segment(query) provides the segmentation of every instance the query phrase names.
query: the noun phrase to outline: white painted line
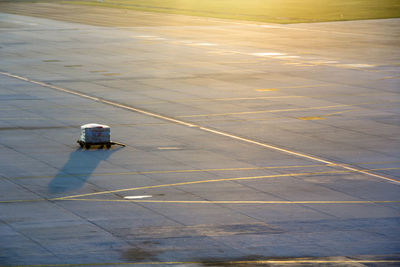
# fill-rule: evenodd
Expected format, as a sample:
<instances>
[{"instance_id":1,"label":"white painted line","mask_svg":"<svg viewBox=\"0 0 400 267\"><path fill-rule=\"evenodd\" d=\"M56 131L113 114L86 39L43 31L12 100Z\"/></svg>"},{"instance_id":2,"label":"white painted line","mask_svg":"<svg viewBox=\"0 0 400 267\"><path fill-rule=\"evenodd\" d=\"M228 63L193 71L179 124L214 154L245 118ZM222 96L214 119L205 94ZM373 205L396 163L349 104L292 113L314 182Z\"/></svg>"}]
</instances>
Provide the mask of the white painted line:
<instances>
[{"instance_id":1,"label":"white painted line","mask_svg":"<svg viewBox=\"0 0 400 267\"><path fill-rule=\"evenodd\" d=\"M150 40L167 40L166 38L158 37L159 36L145 35L141 35L137 36L130 36L133 38L138 38Z\"/></svg>"},{"instance_id":2,"label":"white painted line","mask_svg":"<svg viewBox=\"0 0 400 267\"><path fill-rule=\"evenodd\" d=\"M336 166L350 171L364 174L373 177L392 182L393 183L400 184L399 180L394 179L370 172L371 171L356 168L343 164L337 163L314 156L306 154L264 143L221 131L186 122L181 120L159 114L111 101L95 97L71 90L63 88L17 75L12 74L0 71L0 74L9 77L28 82L48 88L78 96L98 102L143 114L152 117L189 127L197 127L201 130L244 142L256 145L302 158L304 158L318 162Z\"/></svg>"},{"instance_id":3,"label":"white painted line","mask_svg":"<svg viewBox=\"0 0 400 267\"><path fill-rule=\"evenodd\" d=\"M375 66L376 65L366 64L343 64L342 66L348 67L361 68L370 68Z\"/></svg>"},{"instance_id":4,"label":"white painted line","mask_svg":"<svg viewBox=\"0 0 400 267\"><path fill-rule=\"evenodd\" d=\"M326 61L321 61L318 63L327 64L337 64L340 62L331 60L329 61L330 60Z\"/></svg>"},{"instance_id":5,"label":"white painted line","mask_svg":"<svg viewBox=\"0 0 400 267\"><path fill-rule=\"evenodd\" d=\"M144 195L142 196L125 196L124 199L140 199L149 198L153 196L151 195Z\"/></svg>"},{"instance_id":6,"label":"white painted line","mask_svg":"<svg viewBox=\"0 0 400 267\"><path fill-rule=\"evenodd\" d=\"M257 27L268 28L274 28L274 29L278 28L282 28L283 27L268 25L257 25Z\"/></svg>"}]
</instances>

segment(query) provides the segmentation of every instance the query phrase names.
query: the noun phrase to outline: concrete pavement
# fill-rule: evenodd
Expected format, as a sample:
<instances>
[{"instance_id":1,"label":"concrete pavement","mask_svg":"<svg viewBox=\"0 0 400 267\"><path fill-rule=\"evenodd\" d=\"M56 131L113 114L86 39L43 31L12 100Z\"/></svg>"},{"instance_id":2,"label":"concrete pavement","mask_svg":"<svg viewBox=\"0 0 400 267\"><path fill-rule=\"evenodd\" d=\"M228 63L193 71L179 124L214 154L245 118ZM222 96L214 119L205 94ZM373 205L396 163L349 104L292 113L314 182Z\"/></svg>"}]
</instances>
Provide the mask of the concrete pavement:
<instances>
[{"instance_id":1,"label":"concrete pavement","mask_svg":"<svg viewBox=\"0 0 400 267\"><path fill-rule=\"evenodd\" d=\"M163 15L154 26L154 14L139 26L123 27L104 27L0 13L0 102L0 197L0 266L69 264L84 265L148 264L194 266L274 264L325 264L351 266L398 266L400 245L399 210L399 81L398 19L387 20L291 25L269 25L194 18L193 23L171 26ZM79 135L79 126L91 122L110 124L112 139L128 145L123 148L81 150L75 142Z\"/></svg>"}]
</instances>

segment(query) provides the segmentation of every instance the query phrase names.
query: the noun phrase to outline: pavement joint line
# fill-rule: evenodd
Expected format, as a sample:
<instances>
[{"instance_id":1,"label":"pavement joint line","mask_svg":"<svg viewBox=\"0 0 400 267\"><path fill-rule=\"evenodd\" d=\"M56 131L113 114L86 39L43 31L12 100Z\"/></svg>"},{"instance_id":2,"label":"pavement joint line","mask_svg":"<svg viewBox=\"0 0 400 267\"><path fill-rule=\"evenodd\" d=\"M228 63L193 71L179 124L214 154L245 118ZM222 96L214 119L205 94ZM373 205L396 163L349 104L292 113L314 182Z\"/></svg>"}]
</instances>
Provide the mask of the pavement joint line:
<instances>
[{"instance_id":1,"label":"pavement joint line","mask_svg":"<svg viewBox=\"0 0 400 267\"><path fill-rule=\"evenodd\" d=\"M148 174L156 174L179 173L185 173L200 172L223 171L232 171L255 170L275 169L298 168L302 168L325 167L331 167L335 165L323 164L318 165L310 165L276 166L257 167L241 168L232 168L210 169L204 169L182 170L146 171L121 172L111 173L96 173L78 174L74 174L56 175L59 177L65 177L86 176L97 176L120 175L125 175ZM54 175L48 175L46 176L30 176L12 177L8 177L8 179L15 179L48 178L54 178Z\"/></svg>"},{"instance_id":2,"label":"pavement joint line","mask_svg":"<svg viewBox=\"0 0 400 267\"><path fill-rule=\"evenodd\" d=\"M202 169L194 169L170 170L148 171L138 171L107 173L86 173L74 174L56 175L62 177L70 177L89 176L94 177L98 176L119 175L129 175L152 174L156 174L179 173L187 173L221 171L236 171L259 170L276 169L299 168L329 167L333 167L336 165L326 164L320 164L316 165L300 165L278 166L272 166L240 168L224 168ZM7 179L31 179L50 178L54 178L54 175L44 175L40 176L27 176L7 177ZM382 162L362 162L356 164L364 165L383 164L400 163L400 161L384 161Z\"/></svg>"},{"instance_id":3,"label":"pavement joint line","mask_svg":"<svg viewBox=\"0 0 400 267\"><path fill-rule=\"evenodd\" d=\"M89 199L74 198L70 199L66 199L63 201L76 201L99 202L127 202L150 203L157 203L180 204L373 204L396 203L400 203L400 200L382 200L374 201L376 200L358 201L237 201L233 200L229 201L229 200L224 201L224 200L217 201L209 200L198 201L176 200L133 200L125 199L127 200L117 199Z\"/></svg>"},{"instance_id":4,"label":"pavement joint line","mask_svg":"<svg viewBox=\"0 0 400 267\"><path fill-rule=\"evenodd\" d=\"M125 265L173 265L196 264L208 264L227 265L231 265L231 266L243 264L249 265L260 264L285 264L289 265L298 264L332 264L361 263L359 264L368 263L400 263L400 260L359 260L355 259L345 260L324 260L302 259L295 259L291 260L258 260L236 261L208 261L204 262L198 261L189 261L161 262L110 262L90 263L53 264L47 264L25 265L0 265L0 267L64 267L87 266L102 266Z\"/></svg>"},{"instance_id":5,"label":"pavement joint line","mask_svg":"<svg viewBox=\"0 0 400 267\"><path fill-rule=\"evenodd\" d=\"M303 165L281 166L270 166L260 167L238 168L226 168L204 169L196 169L188 170L190 169L174 170L170 170L148 171L137 171L101 173L86 173L72 174L56 175L62 177L70 177L89 176L93 177L100 176L107 176L111 175L115 176L122 175L130 175L153 174L157 174L180 173L191 173L202 172L235 171L258 170L276 169L299 168L329 167L333 167L336 165L326 164L322 164L318 165ZM39 176L24 176L8 177L3 179L31 179L50 178L54 178L54 175L43 175ZM376 162L356 163L362 165L382 164L399 163L400 161L389 161L385 162Z\"/></svg>"},{"instance_id":6,"label":"pavement joint line","mask_svg":"<svg viewBox=\"0 0 400 267\"><path fill-rule=\"evenodd\" d=\"M38 85L55 90L78 96L84 98L101 103L140 113L152 117L171 122L188 127L194 127L203 131L226 137L248 143L256 145L273 150L296 156L302 158L304 158L322 163L335 165L342 168L384 180L394 183L400 184L400 181L381 175L369 172L369 171L348 166L340 163L336 163L319 157L306 154L287 149L253 140L236 135L198 125L158 114L141 109L121 104L111 101L95 97L82 93L49 84L6 72L0 71L0 75L6 76ZM340 106L350 106L348 105L337 105Z\"/></svg>"}]
</instances>

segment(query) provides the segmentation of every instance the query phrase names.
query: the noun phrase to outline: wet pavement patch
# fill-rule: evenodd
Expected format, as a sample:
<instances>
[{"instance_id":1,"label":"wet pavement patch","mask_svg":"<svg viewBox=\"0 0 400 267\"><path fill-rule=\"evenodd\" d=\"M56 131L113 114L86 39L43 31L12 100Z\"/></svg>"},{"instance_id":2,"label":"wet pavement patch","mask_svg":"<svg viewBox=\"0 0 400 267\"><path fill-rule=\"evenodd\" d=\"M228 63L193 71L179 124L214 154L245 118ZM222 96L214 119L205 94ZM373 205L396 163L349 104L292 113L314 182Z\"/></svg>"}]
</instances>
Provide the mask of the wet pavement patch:
<instances>
[{"instance_id":1,"label":"wet pavement patch","mask_svg":"<svg viewBox=\"0 0 400 267\"><path fill-rule=\"evenodd\" d=\"M136 248L131 248L124 251L122 255L123 260L129 261L133 261L152 260L156 260L156 255L157 257L158 253L157 251L151 251L145 250L141 248L138 248L134 247Z\"/></svg>"}]
</instances>

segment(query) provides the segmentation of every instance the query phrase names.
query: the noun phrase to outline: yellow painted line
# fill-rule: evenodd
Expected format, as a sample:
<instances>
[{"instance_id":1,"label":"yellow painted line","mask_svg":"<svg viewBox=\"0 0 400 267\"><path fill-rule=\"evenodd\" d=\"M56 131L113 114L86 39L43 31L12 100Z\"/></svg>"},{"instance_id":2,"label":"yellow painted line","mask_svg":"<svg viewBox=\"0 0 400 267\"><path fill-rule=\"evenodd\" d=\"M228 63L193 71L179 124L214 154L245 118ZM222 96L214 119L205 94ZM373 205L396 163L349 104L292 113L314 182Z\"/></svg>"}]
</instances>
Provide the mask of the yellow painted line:
<instances>
[{"instance_id":1,"label":"yellow painted line","mask_svg":"<svg viewBox=\"0 0 400 267\"><path fill-rule=\"evenodd\" d=\"M296 119L303 120L322 120L327 118L324 117L320 117L322 116L318 117L319 116L312 117L313 116L309 117L299 117Z\"/></svg>"},{"instance_id":2,"label":"yellow painted line","mask_svg":"<svg viewBox=\"0 0 400 267\"><path fill-rule=\"evenodd\" d=\"M335 166L328 164L319 164L317 165L303 165L281 166L274 166L258 167L236 168L225 168L203 169L196 169L188 170L190 169L182 170L171 170L149 171L143 171L125 172L103 173L76 174L72 174L58 175L56 177L69 177L90 176L94 177L95 176L109 176L126 175L149 174L157 174L180 173L189 173L202 172L239 171L257 170L274 169L298 168L328 167ZM9 179L20 179L43 178L53 178L57 175L45 175L47 176L29 176L13 177L9 177Z\"/></svg>"},{"instance_id":3,"label":"yellow painted line","mask_svg":"<svg viewBox=\"0 0 400 267\"><path fill-rule=\"evenodd\" d=\"M99 202L127 202L150 203L159 203L182 204L368 204L391 203L400 203L400 201L395 200L391 201L390 200L386 201L326 201L213 201L209 200L197 201L173 200L134 200L124 199L126 200L118 199L88 199L74 198L72 199L64 199L67 201L76 201Z\"/></svg>"},{"instance_id":4,"label":"yellow painted line","mask_svg":"<svg viewBox=\"0 0 400 267\"><path fill-rule=\"evenodd\" d=\"M351 104L353 105L345 104L340 105L324 106L313 107L301 108L282 109L272 110L268 110L252 111L240 112L222 113L204 114L192 115L188 115L178 116L178 118L183 118L204 117L224 116L229 115L239 115L256 114L269 113L290 112L297 111L316 110L327 109L345 107L360 105L365 104L369 104L367 103L360 103L358 104Z\"/></svg>"},{"instance_id":5,"label":"yellow painted line","mask_svg":"<svg viewBox=\"0 0 400 267\"><path fill-rule=\"evenodd\" d=\"M226 265L232 266L245 264L246 265L253 266L256 264L281 264L285 265L302 264L340 264L353 263L365 264L369 263L374 264L391 264L400 263L400 260L359 260L355 259L341 260L316 260L304 258L296 258L298 259L286 260L259 260L237 261L188 261L158 262L117 262L109 263L111 262L72 264L50 264L28 265L0 265L0 267L64 267L87 266L103 266L126 265L142 265L146 266L151 265L179 265L198 264L211 265L222 266Z\"/></svg>"},{"instance_id":6,"label":"yellow painted line","mask_svg":"<svg viewBox=\"0 0 400 267\"><path fill-rule=\"evenodd\" d=\"M315 175L334 174L350 173L352 172L357 173L361 172L358 170L344 170L340 171L331 171L317 172L297 173L281 174L258 176L243 177L227 178L218 179L202 180L167 184L148 186L130 188L90 193L74 195L50 199L51 201L58 200L62 200L74 198L90 196L97 195L101 195L115 193L148 189L149 189L178 186L198 184L208 183L212 183L230 181L252 180L261 179L287 177L311 176ZM396 170L400 169L400 168L390 168L372 169L368 171L387 170ZM400 181L394 180L395 182L400 183Z\"/></svg>"},{"instance_id":7,"label":"yellow painted line","mask_svg":"<svg viewBox=\"0 0 400 267\"><path fill-rule=\"evenodd\" d=\"M345 165L332 162L319 157L313 156L287 149L282 148L253 140L235 135L226 132L215 130L192 123L190 123L177 119L141 109L121 104L111 101L91 96L86 94L63 88L46 83L34 80L24 77L0 71L0 74L5 76L45 87L70 94L101 103L107 104L116 107L146 115L151 117L156 118L188 127L195 127L200 130L229 138L251 144L299 157L327 164L332 164L345 169L360 173L380 179L400 184L400 181L381 175L376 174L365 170L359 169Z\"/></svg>"},{"instance_id":8,"label":"yellow painted line","mask_svg":"<svg viewBox=\"0 0 400 267\"><path fill-rule=\"evenodd\" d=\"M276 88L268 88L266 89L256 89L256 91L261 92L278 91L278 89Z\"/></svg>"}]
</instances>

